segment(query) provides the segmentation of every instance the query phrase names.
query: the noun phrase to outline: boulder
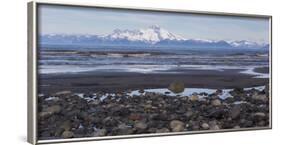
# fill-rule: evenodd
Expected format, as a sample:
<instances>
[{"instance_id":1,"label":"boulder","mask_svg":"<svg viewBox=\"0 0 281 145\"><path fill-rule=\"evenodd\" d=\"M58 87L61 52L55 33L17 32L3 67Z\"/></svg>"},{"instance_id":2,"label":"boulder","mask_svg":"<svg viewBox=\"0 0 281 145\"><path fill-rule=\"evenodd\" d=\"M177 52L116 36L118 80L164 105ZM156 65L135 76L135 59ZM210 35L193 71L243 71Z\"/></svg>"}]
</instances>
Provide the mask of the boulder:
<instances>
[{"instance_id":1,"label":"boulder","mask_svg":"<svg viewBox=\"0 0 281 145\"><path fill-rule=\"evenodd\" d=\"M252 99L259 101L261 101L265 102L269 99L268 98L265 94L256 94L258 95L254 95L253 94Z\"/></svg>"},{"instance_id":2,"label":"boulder","mask_svg":"<svg viewBox=\"0 0 281 145\"><path fill-rule=\"evenodd\" d=\"M169 85L168 89L174 93L178 94L176 93L182 93L184 91L185 87L183 82L180 82L176 81L178 82L174 82Z\"/></svg>"},{"instance_id":3,"label":"boulder","mask_svg":"<svg viewBox=\"0 0 281 145\"><path fill-rule=\"evenodd\" d=\"M62 137L65 138L72 138L74 135L74 133L70 131L65 131L62 133Z\"/></svg>"},{"instance_id":4,"label":"boulder","mask_svg":"<svg viewBox=\"0 0 281 145\"><path fill-rule=\"evenodd\" d=\"M61 111L61 106L59 105L55 105L48 107L46 110L46 112L51 113L49 114L60 113Z\"/></svg>"},{"instance_id":5,"label":"boulder","mask_svg":"<svg viewBox=\"0 0 281 145\"><path fill-rule=\"evenodd\" d=\"M211 103L213 106L220 106L221 105L221 101L218 99L213 100Z\"/></svg>"},{"instance_id":6,"label":"boulder","mask_svg":"<svg viewBox=\"0 0 281 145\"><path fill-rule=\"evenodd\" d=\"M141 130L143 130L147 128L147 124L145 122L141 121L142 122L136 122L134 125L135 128Z\"/></svg>"},{"instance_id":7,"label":"boulder","mask_svg":"<svg viewBox=\"0 0 281 145\"><path fill-rule=\"evenodd\" d=\"M209 125L210 124L204 123L200 125L202 126L201 127L205 130L208 130L210 128Z\"/></svg>"},{"instance_id":8,"label":"boulder","mask_svg":"<svg viewBox=\"0 0 281 145\"><path fill-rule=\"evenodd\" d=\"M60 128L64 129L64 131L69 131L71 128L71 123L68 119L67 121L65 121L61 124Z\"/></svg>"},{"instance_id":9,"label":"boulder","mask_svg":"<svg viewBox=\"0 0 281 145\"><path fill-rule=\"evenodd\" d=\"M184 130L185 125L182 121L176 120L174 120L170 122L170 127L173 132L179 132Z\"/></svg>"}]
</instances>

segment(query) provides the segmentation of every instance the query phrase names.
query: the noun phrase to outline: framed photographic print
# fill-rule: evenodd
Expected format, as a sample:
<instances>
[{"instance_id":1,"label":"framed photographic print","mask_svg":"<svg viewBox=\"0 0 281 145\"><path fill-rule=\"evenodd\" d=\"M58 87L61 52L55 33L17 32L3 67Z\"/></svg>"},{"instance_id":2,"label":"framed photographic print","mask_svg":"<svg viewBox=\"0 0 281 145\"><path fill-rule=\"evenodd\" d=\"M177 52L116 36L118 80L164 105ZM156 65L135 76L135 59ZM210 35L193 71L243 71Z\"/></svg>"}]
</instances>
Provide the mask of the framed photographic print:
<instances>
[{"instance_id":1,"label":"framed photographic print","mask_svg":"<svg viewBox=\"0 0 281 145\"><path fill-rule=\"evenodd\" d=\"M28 142L34 144L47 143L141 137L237 131L271 129L271 16L189 11L166 9L142 8L131 8L127 7L39 2L29 2L28 7L28 126Z\"/></svg>"}]
</instances>

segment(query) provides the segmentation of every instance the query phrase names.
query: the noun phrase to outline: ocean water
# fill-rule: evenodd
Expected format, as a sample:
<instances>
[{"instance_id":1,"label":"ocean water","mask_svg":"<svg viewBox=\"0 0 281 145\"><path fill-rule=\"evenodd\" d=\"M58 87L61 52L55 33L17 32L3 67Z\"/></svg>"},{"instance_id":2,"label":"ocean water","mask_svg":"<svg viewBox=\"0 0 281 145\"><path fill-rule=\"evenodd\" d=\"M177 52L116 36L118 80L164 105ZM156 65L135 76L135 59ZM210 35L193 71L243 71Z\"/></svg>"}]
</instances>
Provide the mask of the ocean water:
<instances>
[{"instance_id":1,"label":"ocean water","mask_svg":"<svg viewBox=\"0 0 281 145\"><path fill-rule=\"evenodd\" d=\"M176 94L172 92L166 88L160 88L156 89L146 89L145 88L144 93L140 93L139 90L135 90L126 94L126 96L131 97L137 97L148 92L165 95L167 96L174 97L191 97L191 96L196 94L199 98L199 99L203 99L207 97L209 97L207 96L214 93L218 90L214 89L202 88L185 88L183 92L178 94ZM222 89L222 93L218 95L219 98L224 100L225 99L233 97L230 93L234 89ZM82 93L78 93L75 95L77 95L82 98L83 98L88 101L93 101L97 99L97 94L95 93L91 94L91 97L84 97L84 94ZM98 98L101 102L109 96L115 97L116 94L114 93L105 93L105 94ZM252 90L250 89L255 89L259 91L261 91L265 89L265 86L258 86L256 87L244 88L245 91ZM55 97L51 96L47 98L44 100L49 101L59 99L59 97ZM234 103L237 104L245 103L246 102L240 101ZM169 92L169 94L166 94L166 92ZM203 93L207 95L200 94Z\"/></svg>"},{"instance_id":2,"label":"ocean water","mask_svg":"<svg viewBox=\"0 0 281 145\"><path fill-rule=\"evenodd\" d=\"M250 74L255 77L262 78L268 77L268 74L263 74L252 71L258 67L269 67L269 60L268 51L263 50L251 49L247 50L243 49L210 49L204 48L200 49L184 48L163 48L147 47L101 46L97 47L83 46L46 45L39 48L39 73L42 74L67 73L78 73L90 71L126 72L151 73L181 73L183 69L204 70L214 70L223 71L226 69L242 69L241 73Z\"/></svg>"}]
</instances>

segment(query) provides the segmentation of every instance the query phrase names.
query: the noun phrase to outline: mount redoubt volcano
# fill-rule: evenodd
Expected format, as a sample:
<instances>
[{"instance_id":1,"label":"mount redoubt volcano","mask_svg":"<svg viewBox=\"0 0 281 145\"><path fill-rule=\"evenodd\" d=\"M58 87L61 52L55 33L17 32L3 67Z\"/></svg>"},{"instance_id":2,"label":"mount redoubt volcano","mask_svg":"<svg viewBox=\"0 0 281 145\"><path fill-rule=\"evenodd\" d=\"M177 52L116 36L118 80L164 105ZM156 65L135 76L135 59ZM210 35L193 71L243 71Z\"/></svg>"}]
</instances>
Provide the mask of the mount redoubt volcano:
<instances>
[{"instance_id":1,"label":"mount redoubt volcano","mask_svg":"<svg viewBox=\"0 0 281 145\"><path fill-rule=\"evenodd\" d=\"M74 34L50 34L40 35L39 40L39 44L55 44L59 45L60 44L65 45L69 44L70 45L105 45L134 46L165 47L169 47L174 46L192 48L231 48L254 49L268 49L269 45L264 43L260 44L256 42L246 41L247 40L232 41L228 41L222 40L218 41L197 39L187 39L181 36L172 33L156 25L152 25L146 29L133 30L129 30L125 29L125 30L116 29L110 34L106 35Z\"/></svg>"}]
</instances>

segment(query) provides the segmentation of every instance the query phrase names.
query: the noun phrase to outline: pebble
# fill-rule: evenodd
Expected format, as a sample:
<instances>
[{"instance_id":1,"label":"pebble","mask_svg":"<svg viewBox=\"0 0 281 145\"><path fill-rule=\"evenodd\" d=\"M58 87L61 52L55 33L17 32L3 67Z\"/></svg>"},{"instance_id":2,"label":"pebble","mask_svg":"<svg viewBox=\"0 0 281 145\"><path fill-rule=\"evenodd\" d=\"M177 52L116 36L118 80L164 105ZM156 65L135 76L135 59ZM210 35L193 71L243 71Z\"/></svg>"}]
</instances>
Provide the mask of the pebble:
<instances>
[{"instance_id":1,"label":"pebble","mask_svg":"<svg viewBox=\"0 0 281 145\"><path fill-rule=\"evenodd\" d=\"M261 112L254 113L254 116L261 117L265 117L266 115L266 114L262 112Z\"/></svg>"},{"instance_id":2,"label":"pebble","mask_svg":"<svg viewBox=\"0 0 281 145\"><path fill-rule=\"evenodd\" d=\"M219 130L221 128L217 125L212 125L214 126L210 126L210 130Z\"/></svg>"},{"instance_id":3,"label":"pebble","mask_svg":"<svg viewBox=\"0 0 281 145\"><path fill-rule=\"evenodd\" d=\"M238 118L240 115L240 107L241 106L237 105L233 107L230 111L231 118L234 119Z\"/></svg>"},{"instance_id":4,"label":"pebble","mask_svg":"<svg viewBox=\"0 0 281 145\"><path fill-rule=\"evenodd\" d=\"M143 130L147 128L147 124L144 122L138 122L133 126L137 129Z\"/></svg>"},{"instance_id":5,"label":"pebble","mask_svg":"<svg viewBox=\"0 0 281 145\"><path fill-rule=\"evenodd\" d=\"M74 136L74 133L70 131L65 131L62 133L62 137L65 138L70 138Z\"/></svg>"},{"instance_id":6,"label":"pebble","mask_svg":"<svg viewBox=\"0 0 281 145\"><path fill-rule=\"evenodd\" d=\"M257 94L259 95L254 95L252 98L255 100L266 102L268 99L266 95L264 94L261 95Z\"/></svg>"},{"instance_id":7,"label":"pebble","mask_svg":"<svg viewBox=\"0 0 281 145\"><path fill-rule=\"evenodd\" d=\"M55 105L48 107L46 110L46 112L51 113L49 114L60 113L61 109L61 106L57 105Z\"/></svg>"},{"instance_id":8,"label":"pebble","mask_svg":"<svg viewBox=\"0 0 281 145\"><path fill-rule=\"evenodd\" d=\"M204 123L200 126L205 130L209 129L209 124L205 123Z\"/></svg>"},{"instance_id":9,"label":"pebble","mask_svg":"<svg viewBox=\"0 0 281 145\"><path fill-rule=\"evenodd\" d=\"M193 113L192 111L187 111L185 114L186 117L188 118L192 117Z\"/></svg>"},{"instance_id":10,"label":"pebble","mask_svg":"<svg viewBox=\"0 0 281 145\"><path fill-rule=\"evenodd\" d=\"M160 128L162 129L158 129L157 128L156 133L166 133L171 131L167 128Z\"/></svg>"},{"instance_id":11,"label":"pebble","mask_svg":"<svg viewBox=\"0 0 281 145\"><path fill-rule=\"evenodd\" d=\"M65 123L64 121L60 127L61 128L65 130L65 131L69 131L71 128L71 122L69 121L65 121Z\"/></svg>"},{"instance_id":12,"label":"pebble","mask_svg":"<svg viewBox=\"0 0 281 145\"><path fill-rule=\"evenodd\" d=\"M174 120L170 122L170 128L171 128L173 132L179 132L184 130L184 128L185 124L181 121L177 120Z\"/></svg>"},{"instance_id":13,"label":"pebble","mask_svg":"<svg viewBox=\"0 0 281 145\"><path fill-rule=\"evenodd\" d=\"M213 100L211 103L213 106L220 106L221 105L221 101L218 99Z\"/></svg>"},{"instance_id":14,"label":"pebble","mask_svg":"<svg viewBox=\"0 0 281 145\"><path fill-rule=\"evenodd\" d=\"M234 129L238 129L242 128L238 125L234 126Z\"/></svg>"},{"instance_id":15,"label":"pebble","mask_svg":"<svg viewBox=\"0 0 281 145\"><path fill-rule=\"evenodd\" d=\"M142 118L140 114L131 114L129 117L130 120L140 120Z\"/></svg>"},{"instance_id":16,"label":"pebble","mask_svg":"<svg viewBox=\"0 0 281 145\"><path fill-rule=\"evenodd\" d=\"M94 138L95 137L105 136L107 134L107 130L105 129L99 129L97 130L93 133Z\"/></svg>"},{"instance_id":17,"label":"pebble","mask_svg":"<svg viewBox=\"0 0 281 145\"><path fill-rule=\"evenodd\" d=\"M199 99L198 95L193 95L189 97L189 100L192 101L198 101Z\"/></svg>"}]
</instances>

